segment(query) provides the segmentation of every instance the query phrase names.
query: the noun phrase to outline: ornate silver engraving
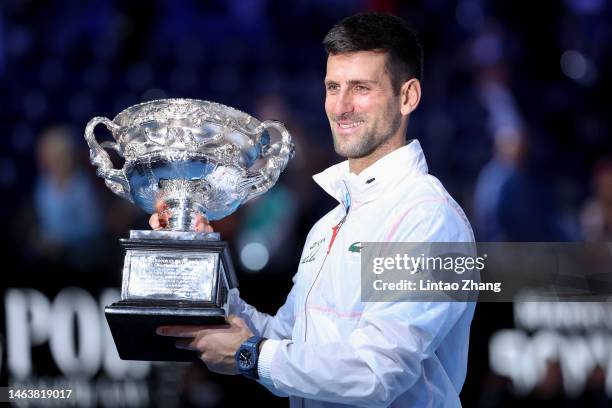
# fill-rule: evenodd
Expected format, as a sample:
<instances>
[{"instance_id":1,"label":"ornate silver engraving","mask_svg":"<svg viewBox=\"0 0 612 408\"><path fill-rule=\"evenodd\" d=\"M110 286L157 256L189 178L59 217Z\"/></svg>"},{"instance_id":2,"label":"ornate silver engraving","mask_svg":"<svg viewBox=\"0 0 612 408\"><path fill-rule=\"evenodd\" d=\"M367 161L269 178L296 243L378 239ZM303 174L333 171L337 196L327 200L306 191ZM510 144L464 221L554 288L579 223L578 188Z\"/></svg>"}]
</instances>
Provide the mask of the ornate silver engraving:
<instances>
[{"instance_id":1,"label":"ornate silver engraving","mask_svg":"<svg viewBox=\"0 0 612 408\"><path fill-rule=\"evenodd\" d=\"M290 134L280 122L270 121L262 122L241 111L213 102L188 99L165 99L138 104L124 110L111 120L101 117L93 118L86 127L85 138L90 148L91 163L98 168L97 173L114 193L136 204L149 213L155 212L155 203L160 200L172 201L175 221L169 229L186 230L192 228L198 212L213 220L227 216L248 200L262 194L275 184L294 152ZM93 129L99 124L104 124L110 131L116 142L97 143ZM103 148L113 148L126 161L121 169L114 169L108 154ZM275 129L280 135L280 140L271 144L268 129Z\"/></svg>"}]
</instances>

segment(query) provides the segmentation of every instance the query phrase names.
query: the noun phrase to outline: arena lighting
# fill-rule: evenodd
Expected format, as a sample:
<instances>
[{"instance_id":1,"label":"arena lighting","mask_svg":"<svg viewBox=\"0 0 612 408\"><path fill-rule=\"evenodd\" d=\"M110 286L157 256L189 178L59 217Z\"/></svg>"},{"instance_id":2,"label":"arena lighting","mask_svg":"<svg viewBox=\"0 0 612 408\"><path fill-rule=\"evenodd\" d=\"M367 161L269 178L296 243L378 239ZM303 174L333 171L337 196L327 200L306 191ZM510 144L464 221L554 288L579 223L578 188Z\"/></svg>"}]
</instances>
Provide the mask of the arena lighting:
<instances>
[{"instance_id":1,"label":"arena lighting","mask_svg":"<svg viewBox=\"0 0 612 408\"><path fill-rule=\"evenodd\" d=\"M563 53L561 57L560 64L562 70L564 74L570 78L575 80L579 80L584 77L587 71L588 66L588 62L584 56L579 52L575 50L568 50Z\"/></svg>"},{"instance_id":2,"label":"arena lighting","mask_svg":"<svg viewBox=\"0 0 612 408\"><path fill-rule=\"evenodd\" d=\"M260 242L250 242L244 245L240 253L240 260L244 267L253 272L257 272L264 268L268 263L270 256L268 248L264 244Z\"/></svg>"}]
</instances>

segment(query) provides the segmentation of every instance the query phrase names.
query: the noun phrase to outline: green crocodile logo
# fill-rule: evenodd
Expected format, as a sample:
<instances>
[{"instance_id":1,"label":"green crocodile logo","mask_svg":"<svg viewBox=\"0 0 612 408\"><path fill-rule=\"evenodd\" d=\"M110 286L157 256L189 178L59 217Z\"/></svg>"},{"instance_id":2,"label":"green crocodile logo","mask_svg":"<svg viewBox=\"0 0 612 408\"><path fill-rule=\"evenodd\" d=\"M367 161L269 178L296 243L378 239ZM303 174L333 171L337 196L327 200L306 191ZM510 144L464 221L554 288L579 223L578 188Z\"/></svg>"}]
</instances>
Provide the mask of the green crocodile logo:
<instances>
[{"instance_id":1,"label":"green crocodile logo","mask_svg":"<svg viewBox=\"0 0 612 408\"><path fill-rule=\"evenodd\" d=\"M362 249L362 243L360 242L355 242L349 246L348 251L351 252L356 253L360 253Z\"/></svg>"}]
</instances>

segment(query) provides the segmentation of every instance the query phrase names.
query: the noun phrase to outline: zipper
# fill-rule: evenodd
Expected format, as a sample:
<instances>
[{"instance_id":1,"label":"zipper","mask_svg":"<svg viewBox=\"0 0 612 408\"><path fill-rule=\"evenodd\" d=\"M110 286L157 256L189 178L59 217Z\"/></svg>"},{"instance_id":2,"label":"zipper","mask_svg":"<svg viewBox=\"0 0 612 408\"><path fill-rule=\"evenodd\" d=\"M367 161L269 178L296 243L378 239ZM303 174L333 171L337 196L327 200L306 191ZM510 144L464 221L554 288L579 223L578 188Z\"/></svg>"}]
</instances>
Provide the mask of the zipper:
<instances>
[{"instance_id":1,"label":"zipper","mask_svg":"<svg viewBox=\"0 0 612 408\"><path fill-rule=\"evenodd\" d=\"M332 236L322 263L306 295L304 305L305 303L304 312L304 341L306 341L307 335L308 322L307 317L307 309L308 299L310 294L316 283L328 256L332 248L334 242L337 236L340 229L345 222L350 212L351 208L350 203L347 210L347 211L339 223L332 227Z\"/></svg>"}]
</instances>

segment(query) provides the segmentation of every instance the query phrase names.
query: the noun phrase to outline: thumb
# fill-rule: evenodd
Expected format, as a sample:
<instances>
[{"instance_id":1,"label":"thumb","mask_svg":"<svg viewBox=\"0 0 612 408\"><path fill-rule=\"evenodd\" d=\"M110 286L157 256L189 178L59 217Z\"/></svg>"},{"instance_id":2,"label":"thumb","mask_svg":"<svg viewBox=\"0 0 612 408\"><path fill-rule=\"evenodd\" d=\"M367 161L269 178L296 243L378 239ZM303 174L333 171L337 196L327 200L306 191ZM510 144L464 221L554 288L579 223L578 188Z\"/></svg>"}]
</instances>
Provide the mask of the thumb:
<instances>
[{"instance_id":1,"label":"thumb","mask_svg":"<svg viewBox=\"0 0 612 408\"><path fill-rule=\"evenodd\" d=\"M230 324L238 326L244 328L248 328L248 327L245 321L241 318L235 315L230 315L227 320Z\"/></svg>"},{"instance_id":2,"label":"thumb","mask_svg":"<svg viewBox=\"0 0 612 408\"><path fill-rule=\"evenodd\" d=\"M197 214L196 217L196 227L195 227L197 232L214 232L213 228L212 227L209 223L208 219L200 214Z\"/></svg>"}]
</instances>

